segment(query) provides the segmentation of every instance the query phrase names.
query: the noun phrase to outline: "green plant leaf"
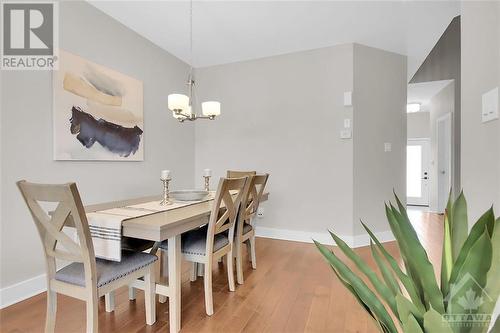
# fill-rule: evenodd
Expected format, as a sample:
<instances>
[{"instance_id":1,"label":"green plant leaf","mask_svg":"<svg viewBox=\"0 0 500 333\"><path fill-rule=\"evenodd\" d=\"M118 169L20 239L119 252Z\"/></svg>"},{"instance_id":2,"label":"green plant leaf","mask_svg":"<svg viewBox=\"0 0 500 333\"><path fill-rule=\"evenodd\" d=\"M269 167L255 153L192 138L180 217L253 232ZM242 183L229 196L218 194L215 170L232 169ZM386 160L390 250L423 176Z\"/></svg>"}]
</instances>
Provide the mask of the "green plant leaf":
<instances>
[{"instance_id":1,"label":"green plant leaf","mask_svg":"<svg viewBox=\"0 0 500 333\"><path fill-rule=\"evenodd\" d=\"M370 229L362 222L361 223L364 228L370 236L377 246L380 251L383 255L402 284L410 297L412 301L415 305L422 313L426 310L422 302L412 279L402 271L397 262L387 251L380 242Z\"/></svg>"},{"instance_id":2,"label":"green plant leaf","mask_svg":"<svg viewBox=\"0 0 500 333\"><path fill-rule=\"evenodd\" d=\"M472 227L469 235L464 243L457 259L454 263L449 281L452 283L456 282L459 271L461 270L467 256L471 248L482 234L484 233L485 227L488 231L489 235L493 234L495 223L495 219L494 215L493 208L491 208L486 212L484 213Z\"/></svg>"},{"instance_id":3,"label":"green plant leaf","mask_svg":"<svg viewBox=\"0 0 500 333\"><path fill-rule=\"evenodd\" d=\"M484 231L471 248L463 265L457 276L457 280L450 283L450 294L451 298L448 301L448 306L447 310L449 314L466 313L471 310L476 310L481 304L481 299L486 281L486 275L491 266L492 250L491 241L486 227ZM464 333L470 331L469 322L463 322L462 324L454 325L455 331Z\"/></svg>"},{"instance_id":4,"label":"green plant leaf","mask_svg":"<svg viewBox=\"0 0 500 333\"><path fill-rule=\"evenodd\" d=\"M413 315L409 314L406 320L404 321L403 326L403 332L408 333L424 333L420 325L417 321Z\"/></svg>"},{"instance_id":5,"label":"green plant leaf","mask_svg":"<svg viewBox=\"0 0 500 333\"><path fill-rule=\"evenodd\" d=\"M457 199L453 204L451 219L449 219L450 225L450 230L452 245L453 259L454 261L458 258L460 250L462 247L467 237L468 231L467 203L464 195L462 191Z\"/></svg>"},{"instance_id":6,"label":"green plant leaf","mask_svg":"<svg viewBox=\"0 0 500 333\"><path fill-rule=\"evenodd\" d=\"M393 191L395 197L399 210L399 212L407 222L411 227L411 223L411 222L407 213L406 207L404 206L399 198L395 192ZM411 228L411 232L412 231L414 236L418 238L418 236L416 232L412 226Z\"/></svg>"},{"instance_id":7,"label":"green plant leaf","mask_svg":"<svg viewBox=\"0 0 500 333\"><path fill-rule=\"evenodd\" d=\"M500 274L500 218L496 220L492 238L491 240L492 248L492 259L491 266L487 274L486 282L486 286L484 288L484 292L488 295L490 299L495 300L499 299L500 293L500 284L499 280ZM482 313L491 314L495 306L495 301L487 301L479 308L478 313ZM500 333L500 326L498 331ZM493 330L492 332L498 332Z\"/></svg>"},{"instance_id":8,"label":"green plant leaf","mask_svg":"<svg viewBox=\"0 0 500 333\"><path fill-rule=\"evenodd\" d=\"M330 266L337 277L347 290L351 291L350 292L361 306L363 307L366 312L368 312L375 324L378 328L380 331L384 332L384 329L373 313L370 309L359 297L355 291L349 283L342 278L333 265L330 264Z\"/></svg>"},{"instance_id":9,"label":"green plant leaf","mask_svg":"<svg viewBox=\"0 0 500 333\"><path fill-rule=\"evenodd\" d=\"M398 244L406 249L407 253L411 253L411 258L408 254L407 257L410 257L409 264L412 270L412 277L420 282L419 285L423 291L425 301L440 313L444 313L444 306L442 293L437 284L434 269L428 258L427 254L420 242L418 238L414 236L414 230L410 223L391 205L391 213L388 217L392 222L390 223L398 223L400 230L400 239L398 239Z\"/></svg>"},{"instance_id":10,"label":"green plant leaf","mask_svg":"<svg viewBox=\"0 0 500 333\"><path fill-rule=\"evenodd\" d=\"M449 291L449 281L453 265L452 245L450 229L450 224L448 216L448 211L447 211L444 218L443 247L442 251L441 274L441 290L443 295L447 295Z\"/></svg>"},{"instance_id":11,"label":"green plant leaf","mask_svg":"<svg viewBox=\"0 0 500 333\"><path fill-rule=\"evenodd\" d=\"M330 230L330 235L338 246L343 252L369 280L375 289L382 298L388 305L394 314L397 315L397 311L396 304L394 297L390 290L386 285L382 283L376 274L355 252L341 239L332 232Z\"/></svg>"},{"instance_id":12,"label":"green plant leaf","mask_svg":"<svg viewBox=\"0 0 500 333\"><path fill-rule=\"evenodd\" d=\"M441 314L436 311L432 308L424 314L424 329L425 333L453 333L453 332L448 323L442 316Z\"/></svg>"},{"instance_id":13,"label":"green plant leaf","mask_svg":"<svg viewBox=\"0 0 500 333\"><path fill-rule=\"evenodd\" d=\"M372 254L386 284L390 289L393 296L394 297L401 292L399 285L392 273L390 269L383 260L380 255L376 247L370 239L370 246Z\"/></svg>"},{"instance_id":14,"label":"green plant leaf","mask_svg":"<svg viewBox=\"0 0 500 333\"><path fill-rule=\"evenodd\" d=\"M343 263L335 254L326 247L315 240L314 242L321 253L336 270L342 278L350 284L363 303L367 305L380 323L386 327L389 332L397 333L396 327L392 319L384 306L377 297L362 280L353 273L350 268Z\"/></svg>"},{"instance_id":15,"label":"green plant leaf","mask_svg":"<svg viewBox=\"0 0 500 333\"><path fill-rule=\"evenodd\" d=\"M411 253L407 243L404 239L404 237L400 228L399 223L396 218L392 209L387 205L385 205L386 214L391 230L394 235L399 247L401 256L406 270L406 273L413 282L418 295L423 304L424 299L424 295L422 286L420 280L416 278L418 276L416 271L414 267L410 263Z\"/></svg>"},{"instance_id":16,"label":"green plant leaf","mask_svg":"<svg viewBox=\"0 0 500 333\"><path fill-rule=\"evenodd\" d=\"M415 318L418 321L419 325L423 323L423 315L424 313L418 310L413 303L408 300L407 298L400 294L396 295L396 301L398 310L399 318L402 320L411 316ZM404 321L403 324L404 326Z\"/></svg>"}]
</instances>

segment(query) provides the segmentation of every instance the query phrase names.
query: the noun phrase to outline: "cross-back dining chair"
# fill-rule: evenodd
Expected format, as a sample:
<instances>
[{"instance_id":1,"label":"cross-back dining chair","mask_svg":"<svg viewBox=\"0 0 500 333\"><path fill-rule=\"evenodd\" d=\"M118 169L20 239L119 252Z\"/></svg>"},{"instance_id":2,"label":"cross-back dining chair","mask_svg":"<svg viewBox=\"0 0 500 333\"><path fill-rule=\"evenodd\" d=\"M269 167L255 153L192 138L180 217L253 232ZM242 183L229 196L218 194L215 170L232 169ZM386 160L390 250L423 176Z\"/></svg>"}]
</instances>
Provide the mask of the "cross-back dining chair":
<instances>
[{"instance_id":1,"label":"cross-back dining chair","mask_svg":"<svg viewBox=\"0 0 500 333\"><path fill-rule=\"evenodd\" d=\"M207 315L213 315L212 278L212 273L213 261L226 256L229 290L234 292L235 288L233 264L233 250L234 230L238 209L247 184L247 177L229 179L225 178L220 179L213 203L208 224L203 227L187 232L182 235L181 249L184 258L188 261L204 265L204 282L205 306ZM168 251L168 242L162 242L160 248L164 251ZM167 256L161 256L166 259Z\"/></svg>"},{"instance_id":2,"label":"cross-back dining chair","mask_svg":"<svg viewBox=\"0 0 500 333\"><path fill-rule=\"evenodd\" d=\"M87 332L98 332L98 297L127 285L138 278L143 277L146 285L145 296L146 323L151 326L155 321L155 297L154 262L158 259L154 255L138 252L124 251L121 262L114 262L95 258L94 250L87 219L76 184L72 183L58 185L40 184L30 183L23 180L16 183L29 209L42 241L46 261L47 281L47 308L45 332L54 332L57 307L57 292L82 300L86 302L86 314ZM61 230L69 223L76 229L76 233L79 241L75 241ZM41 205L46 202L58 205L50 215ZM73 262L57 271L56 266L56 259Z\"/></svg>"},{"instance_id":3,"label":"cross-back dining chair","mask_svg":"<svg viewBox=\"0 0 500 333\"><path fill-rule=\"evenodd\" d=\"M269 175L269 174L251 176L249 180L249 185L243 196L238 214L237 223L235 230L235 251L236 260L237 280L238 284L244 284L243 269L243 257L242 248L244 243L246 243L253 269L256 269L255 229L255 218Z\"/></svg>"}]
</instances>

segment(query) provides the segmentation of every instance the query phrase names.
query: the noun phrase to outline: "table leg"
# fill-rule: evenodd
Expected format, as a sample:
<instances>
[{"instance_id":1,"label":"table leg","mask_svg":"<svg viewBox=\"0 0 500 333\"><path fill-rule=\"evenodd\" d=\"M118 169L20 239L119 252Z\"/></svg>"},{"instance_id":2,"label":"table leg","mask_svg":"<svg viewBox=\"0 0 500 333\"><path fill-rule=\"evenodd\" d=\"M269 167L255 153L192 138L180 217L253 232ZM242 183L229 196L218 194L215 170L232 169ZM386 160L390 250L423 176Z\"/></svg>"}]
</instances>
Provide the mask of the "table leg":
<instances>
[{"instance_id":1,"label":"table leg","mask_svg":"<svg viewBox=\"0 0 500 333\"><path fill-rule=\"evenodd\" d=\"M169 300L169 317L170 333L176 333L180 331L181 325L181 236L177 235L168 239L168 281L170 293Z\"/></svg>"}]
</instances>

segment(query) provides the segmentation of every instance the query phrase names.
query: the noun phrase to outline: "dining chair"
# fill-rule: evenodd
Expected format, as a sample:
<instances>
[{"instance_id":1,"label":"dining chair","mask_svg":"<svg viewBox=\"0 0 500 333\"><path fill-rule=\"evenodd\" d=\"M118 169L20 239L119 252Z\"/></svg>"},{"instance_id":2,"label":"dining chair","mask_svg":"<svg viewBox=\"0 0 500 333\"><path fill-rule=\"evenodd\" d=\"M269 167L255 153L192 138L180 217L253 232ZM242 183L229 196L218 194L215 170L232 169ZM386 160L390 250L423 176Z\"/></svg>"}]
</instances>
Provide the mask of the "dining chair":
<instances>
[{"instance_id":1,"label":"dining chair","mask_svg":"<svg viewBox=\"0 0 500 333\"><path fill-rule=\"evenodd\" d=\"M145 284L145 301L146 323L151 326L156 320L155 307L155 293L154 264L157 259L155 255L139 252L124 251L120 262L96 259L87 219L76 184L72 183L57 185L30 183L23 180L17 182L18 187L31 214L42 242L45 257L47 276L47 308L45 332L54 332L57 307L57 292L86 302L86 332L98 332L98 297L127 285L138 278L143 277ZM79 241L75 241L62 230L64 226L74 226ZM56 268L56 259L72 262L60 269ZM49 215L44 207L46 202L56 206L55 210Z\"/></svg>"},{"instance_id":2,"label":"dining chair","mask_svg":"<svg viewBox=\"0 0 500 333\"><path fill-rule=\"evenodd\" d=\"M269 174L251 176L249 180L249 185L243 196L238 213L237 223L235 231L235 248L237 279L238 284L244 284L243 271L243 243L246 243L252 266L253 269L256 269L255 229L255 218L269 175Z\"/></svg>"},{"instance_id":3,"label":"dining chair","mask_svg":"<svg viewBox=\"0 0 500 333\"><path fill-rule=\"evenodd\" d=\"M188 261L204 265L204 282L205 306L207 315L211 316L213 312L212 281L212 269L213 261L226 256L227 270L229 286L229 291L235 291L234 273L233 266L233 251L234 229L237 215L237 211L244 193L248 177L227 179L229 178L225 178L220 179L213 203L208 224L200 228L182 234L181 239L181 249L184 258ZM160 248L164 251L168 251L168 242L162 242ZM166 254L161 257L166 259ZM162 265L166 266L165 261Z\"/></svg>"},{"instance_id":4,"label":"dining chair","mask_svg":"<svg viewBox=\"0 0 500 333\"><path fill-rule=\"evenodd\" d=\"M122 236L122 241L121 248L126 251L143 252L149 250L148 252L152 254L156 254L157 247L155 248L155 241L144 240L136 238ZM115 307L115 295L113 291L104 295L105 299L105 311L110 312L114 311ZM136 288L129 284L128 292L129 300L136 300Z\"/></svg>"}]
</instances>

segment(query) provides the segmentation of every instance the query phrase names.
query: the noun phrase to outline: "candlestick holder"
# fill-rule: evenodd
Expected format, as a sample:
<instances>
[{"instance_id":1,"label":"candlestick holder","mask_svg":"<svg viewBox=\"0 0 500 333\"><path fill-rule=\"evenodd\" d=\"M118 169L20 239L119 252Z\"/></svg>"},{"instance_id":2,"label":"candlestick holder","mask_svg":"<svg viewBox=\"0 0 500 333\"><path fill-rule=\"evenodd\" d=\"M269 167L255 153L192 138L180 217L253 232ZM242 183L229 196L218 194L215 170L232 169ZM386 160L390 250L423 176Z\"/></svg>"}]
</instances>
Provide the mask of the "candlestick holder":
<instances>
[{"instance_id":1,"label":"candlestick holder","mask_svg":"<svg viewBox=\"0 0 500 333\"><path fill-rule=\"evenodd\" d=\"M205 191L209 191L210 176L204 176L205 183L204 187Z\"/></svg>"},{"instance_id":2,"label":"candlestick holder","mask_svg":"<svg viewBox=\"0 0 500 333\"><path fill-rule=\"evenodd\" d=\"M168 178L166 179L161 179L161 180L163 184L163 198L159 205L163 206L168 205L172 203L169 199L169 183L171 179L172 178Z\"/></svg>"}]
</instances>

